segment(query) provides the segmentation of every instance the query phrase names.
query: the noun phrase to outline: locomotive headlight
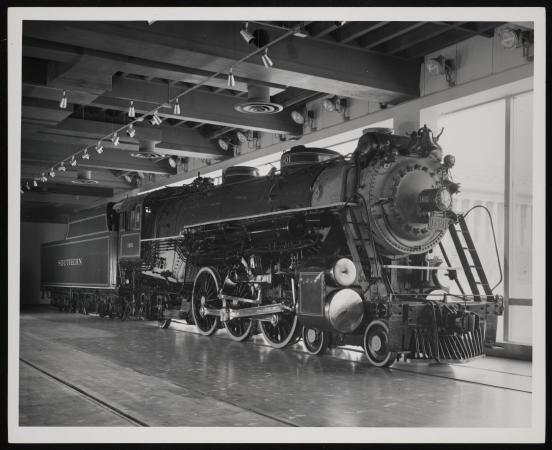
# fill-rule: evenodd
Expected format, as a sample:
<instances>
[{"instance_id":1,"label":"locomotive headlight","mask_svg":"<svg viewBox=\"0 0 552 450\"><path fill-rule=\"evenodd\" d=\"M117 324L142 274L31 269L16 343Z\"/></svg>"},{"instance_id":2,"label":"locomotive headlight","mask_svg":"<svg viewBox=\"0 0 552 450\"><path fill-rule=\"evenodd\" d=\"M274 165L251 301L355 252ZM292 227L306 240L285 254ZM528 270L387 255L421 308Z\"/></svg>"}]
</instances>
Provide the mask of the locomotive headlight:
<instances>
[{"instance_id":1,"label":"locomotive headlight","mask_svg":"<svg viewBox=\"0 0 552 450\"><path fill-rule=\"evenodd\" d=\"M418 197L418 205L421 211L427 212L436 211L449 211L452 207L452 194L447 188L434 188L432 189L428 189L421 191Z\"/></svg>"},{"instance_id":2,"label":"locomotive headlight","mask_svg":"<svg viewBox=\"0 0 552 450\"><path fill-rule=\"evenodd\" d=\"M353 284L356 279L357 272L355 264L350 259L346 258L339 258L334 264L331 270L331 276L334 281L340 286L347 287Z\"/></svg>"}]
</instances>

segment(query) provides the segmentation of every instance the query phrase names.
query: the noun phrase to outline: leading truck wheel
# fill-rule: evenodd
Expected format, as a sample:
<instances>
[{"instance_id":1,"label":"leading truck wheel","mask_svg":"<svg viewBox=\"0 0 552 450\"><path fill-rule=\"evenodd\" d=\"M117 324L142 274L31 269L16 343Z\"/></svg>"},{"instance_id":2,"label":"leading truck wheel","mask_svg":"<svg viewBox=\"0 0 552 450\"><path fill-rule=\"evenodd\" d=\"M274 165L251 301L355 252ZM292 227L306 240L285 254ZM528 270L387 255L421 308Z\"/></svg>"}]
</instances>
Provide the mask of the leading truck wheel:
<instances>
[{"instance_id":1,"label":"leading truck wheel","mask_svg":"<svg viewBox=\"0 0 552 450\"><path fill-rule=\"evenodd\" d=\"M194 283L192 294L192 315L197 328L201 335L212 335L217 330L219 323L219 317L207 315L203 313L203 308L220 308L220 301L218 297L220 282L218 275L215 270L209 267L203 267L197 274Z\"/></svg>"},{"instance_id":2,"label":"leading truck wheel","mask_svg":"<svg viewBox=\"0 0 552 450\"><path fill-rule=\"evenodd\" d=\"M310 354L317 355L321 355L325 353L328 348L330 335L328 332L323 331L312 328L303 327L302 332L302 336L304 344L306 349Z\"/></svg>"},{"instance_id":3,"label":"leading truck wheel","mask_svg":"<svg viewBox=\"0 0 552 450\"><path fill-rule=\"evenodd\" d=\"M393 364L396 359L397 353L389 351L389 327L384 321L376 320L370 323L366 329L364 336L363 343L364 351L370 363L377 367L387 367Z\"/></svg>"}]
</instances>

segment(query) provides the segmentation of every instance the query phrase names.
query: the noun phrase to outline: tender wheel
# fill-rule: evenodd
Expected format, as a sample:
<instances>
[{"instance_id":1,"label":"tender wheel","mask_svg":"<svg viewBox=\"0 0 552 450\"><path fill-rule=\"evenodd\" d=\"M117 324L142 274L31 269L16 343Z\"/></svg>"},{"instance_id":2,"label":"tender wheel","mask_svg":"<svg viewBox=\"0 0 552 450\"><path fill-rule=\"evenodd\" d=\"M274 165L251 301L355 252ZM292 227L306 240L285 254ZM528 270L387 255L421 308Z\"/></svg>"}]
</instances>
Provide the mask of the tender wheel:
<instances>
[{"instance_id":1,"label":"tender wheel","mask_svg":"<svg viewBox=\"0 0 552 450\"><path fill-rule=\"evenodd\" d=\"M311 328L303 327L302 332L302 338L306 349L310 354L317 355L321 355L325 353L329 346L330 334L327 332Z\"/></svg>"},{"instance_id":2,"label":"tender wheel","mask_svg":"<svg viewBox=\"0 0 552 450\"><path fill-rule=\"evenodd\" d=\"M389 351L389 327L384 321L376 320L369 324L365 332L363 342L364 351L370 363L377 367L387 367L393 364L396 359L397 353Z\"/></svg>"},{"instance_id":3,"label":"tender wheel","mask_svg":"<svg viewBox=\"0 0 552 450\"><path fill-rule=\"evenodd\" d=\"M224 326L232 339L239 342L245 341L252 336L254 329L254 320L251 318L237 318L224 322ZM252 294L250 287L241 283L233 290L232 295L239 297L251 298Z\"/></svg>"},{"instance_id":4,"label":"tender wheel","mask_svg":"<svg viewBox=\"0 0 552 450\"><path fill-rule=\"evenodd\" d=\"M201 313L202 306L213 308L220 308L220 301L218 297L220 282L218 275L211 267L203 267L198 273L195 279L192 294L192 315L197 328L200 333L204 335L211 335L217 330L219 323L219 318L215 316L203 315Z\"/></svg>"},{"instance_id":5,"label":"tender wheel","mask_svg":"<svg viewBox=\"0 0 552 450\"><path fill-rule=\"evenodd\" d=\"M276 315L274 323L264 321L260 322L261 331L266 341L274 348L283 348L294 343L299 329L297 314L290 312L284 312Z\"/></svg>"}]
</instances>

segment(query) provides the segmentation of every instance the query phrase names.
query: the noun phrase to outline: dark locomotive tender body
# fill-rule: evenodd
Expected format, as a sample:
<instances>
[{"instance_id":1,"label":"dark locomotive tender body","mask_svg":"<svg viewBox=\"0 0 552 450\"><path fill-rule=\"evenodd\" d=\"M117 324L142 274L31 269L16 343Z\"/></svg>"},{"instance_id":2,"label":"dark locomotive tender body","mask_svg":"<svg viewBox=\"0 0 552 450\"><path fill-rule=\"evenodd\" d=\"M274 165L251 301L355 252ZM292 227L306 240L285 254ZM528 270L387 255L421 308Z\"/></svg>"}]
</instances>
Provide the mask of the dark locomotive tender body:
<instances>
[{"instance_id":1,"label":"dark locomotive tender body","mask_svg":"<svg viewBox=\"0 0 552 450\"><path fill-rule=\"evenodd\" d=\"M188 186L167 189L120 202L106 213L118 218L118 279L114 297L109 297L109 311L117 311L122 318L127 313L167 317L170 308L188 309L200 332L208 336L224 325L232 338L242 341L260 330L271 345L281 348L294 343L302 336L308 351L319 355L329 346L348 344L362 345L371 363L379 366L390 365L400 353L415 359L459 360L482 355L484 346L495 343L496 318L501 312L501 299L492 295L484 279L479 280L485 292L450 296L430 273L440 264L431 252L448 230L455 234L455 225L464 220L451 212L447 201L459 188L448 178L448 167L426 128L408 138L379 131L365 133L352 157L345 158L329 150L296 147L283 155L281 173L256 178L253 169L235 168L224 174L222 185L216 187L203 178ZM335 269L357 273L351 284L341 283ZM441 302L433 300L435 290L442 290ZM58 284L74 290L76 285ZM455 280L453 269L448 275Z\"/></svg>"},{"instance_id":2,"label":"dark locomotive tender body","mask_svg":"<svg viewBox=\"0 0 552 450\"><path fill-rule=\"evenodd\" d=\"M117 273L118 215L112 210L113 202L104 206L73 215L68 224L66 238L61 241L47 243L42 246L41 257L41 284L43 291L48 291L52 294L53 302L63 309L75 309L76 302L81 305L81 309L85 309L94 303L108 304L113 302L117 294Z\"/></svg>"}]
</instances>

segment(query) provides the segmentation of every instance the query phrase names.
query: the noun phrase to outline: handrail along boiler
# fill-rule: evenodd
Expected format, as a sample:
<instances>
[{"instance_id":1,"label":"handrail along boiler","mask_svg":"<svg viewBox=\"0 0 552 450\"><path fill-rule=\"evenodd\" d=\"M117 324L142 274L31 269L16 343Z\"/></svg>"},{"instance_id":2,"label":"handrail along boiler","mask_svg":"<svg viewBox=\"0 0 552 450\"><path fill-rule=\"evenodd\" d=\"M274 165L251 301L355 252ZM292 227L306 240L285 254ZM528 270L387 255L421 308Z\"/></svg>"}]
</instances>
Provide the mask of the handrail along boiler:
<instances>
[{"instance_id":1,"label":"handrail along boiler","mask_svg":"<svg viewBox=\"0 0 552 450\"><path fill-rule=\"evenodd\" d=\"M260 178L254 168L238 167L226 169L221 186L214 186L208 179L198 178L192 185L166 189L115 204L113 210L119 214L118 294L127 304L155 297L157 313L169 318L167 307L189 301L190 316L201 334L210 335L223 326L232 338L240 342L260 331L272 347L283 348L302 339L308 352L321 355L330 346L361 345L372 365L389 366L401 355L412 359L464 360L484 354L484 347L495 344L497 318L502 312L502 297L493 294L463 216L452 211L453 199L460 187L449 176L455 157L444 156L431 131L426 126L408 136L395 135L385 129L366 130L352 155L345 157L331 150L296 146L282 155L281 170ZM453 267L441 241L449 231L462 268ZM457 296L440 284L436 271L444 271L461 289ZM470 289L463 288L455 271L463 269ZM434 253L439 246L446 264Z\"/></svg>"}]
</instances>

